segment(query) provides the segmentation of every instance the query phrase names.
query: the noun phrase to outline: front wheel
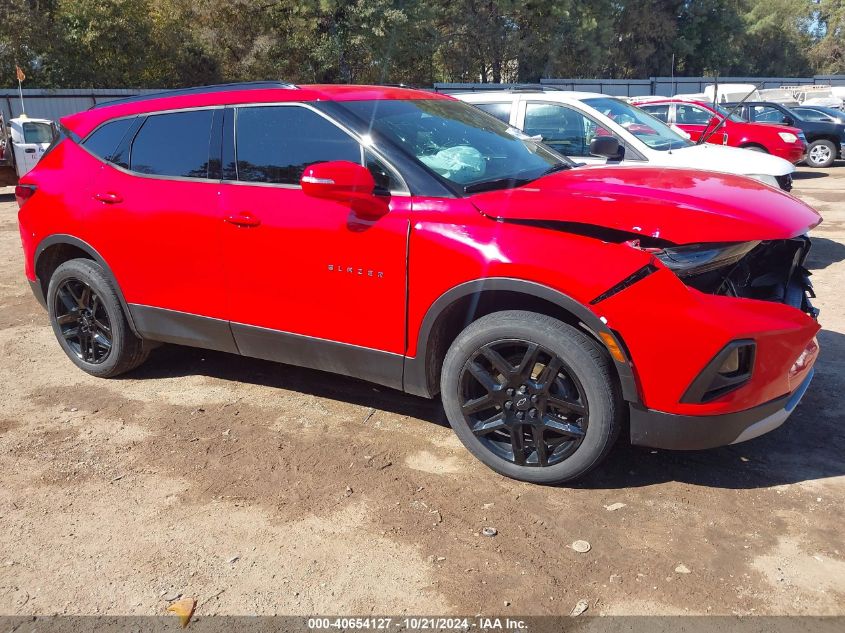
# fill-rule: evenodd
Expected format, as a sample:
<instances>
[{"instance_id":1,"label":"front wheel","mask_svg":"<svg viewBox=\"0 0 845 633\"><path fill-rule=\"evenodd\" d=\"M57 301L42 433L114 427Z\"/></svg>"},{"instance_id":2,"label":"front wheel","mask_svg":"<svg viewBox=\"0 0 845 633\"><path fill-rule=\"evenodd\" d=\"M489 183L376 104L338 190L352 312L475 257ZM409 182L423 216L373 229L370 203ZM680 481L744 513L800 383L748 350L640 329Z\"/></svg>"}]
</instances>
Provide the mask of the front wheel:
<instances>
[{"instance_id":1,"label":"front wheel","mask_svg":"<svg viewBox=\"0 0 845 633\"><path fill-rule=\"evenodd\" d=\"M515 479L544 484L563 483L584 475L604 458L618 435L622 416L621 395L607 353L591 338L561 321L539 314L521 311L504 311L485 316L469 325L456 339L446 355L441 376L441 394L447 417L456 434L470 452L495 471Z\"/></svg>"},{"instance_id":2,"label":"front wheel","mask_svg":"<svg viewBox=\"0 0 845 633\"><path fill-rule=\"evenodd\" d=\"M806 162L808 166L816 168L824 168L829 167L834 163L837 153L836 148L833 142L826 140L817 140L810 144L807 153Z\"/></svg>"},{"instance_id":3,"label":"front wheel","mask_svg":"<svg viewBox=\"0 0 845 633\"><path fill-rule=\"evenodd\" d=\"M47 296L48 312L54 332L63 350L76 365L88 373L100 377L113 377L139 366L148 357L149 349L131 330L116 292L103 270L96 262L86 259L74 259L61 264L55 271L50 279Z\"/></svg>"}]
</instances>

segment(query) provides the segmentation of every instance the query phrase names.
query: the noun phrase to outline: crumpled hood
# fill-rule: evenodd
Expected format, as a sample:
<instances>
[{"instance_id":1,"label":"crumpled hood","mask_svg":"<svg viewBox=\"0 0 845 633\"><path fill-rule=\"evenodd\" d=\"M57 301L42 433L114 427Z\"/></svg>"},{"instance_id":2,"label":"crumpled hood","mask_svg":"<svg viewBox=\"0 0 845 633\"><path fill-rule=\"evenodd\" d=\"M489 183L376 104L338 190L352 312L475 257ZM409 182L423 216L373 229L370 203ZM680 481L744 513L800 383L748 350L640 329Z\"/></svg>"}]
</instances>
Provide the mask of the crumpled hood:
<instances>
[{"instance_id":1,"label":"crumpled hood","mask_svg":"<svg viewBox=\"0 0 845 633\"><path fill-rule=\"evenodd\" d=\"M664 239L677 244L704 242L734 242L756 240L786 239L805 233L821 222L821 216L809 206L784 192L744 177L718 173L669 168L619 167L581 167L549 175L521 187L476 194L469 199L484 214L495 219L550 221L591 225Z\"/></svg>"}]
</instances>

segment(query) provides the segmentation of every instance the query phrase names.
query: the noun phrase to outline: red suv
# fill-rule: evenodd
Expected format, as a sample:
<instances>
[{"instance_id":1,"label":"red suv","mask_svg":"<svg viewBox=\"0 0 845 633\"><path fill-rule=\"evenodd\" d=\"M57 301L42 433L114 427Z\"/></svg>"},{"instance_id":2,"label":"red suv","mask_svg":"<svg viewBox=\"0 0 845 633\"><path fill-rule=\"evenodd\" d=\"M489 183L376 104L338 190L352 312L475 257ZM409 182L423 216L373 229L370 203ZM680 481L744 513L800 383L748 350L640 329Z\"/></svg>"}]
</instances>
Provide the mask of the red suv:
<instances>
[{"instance_id":1,"label":"red suv","mask_svg":"<svg viewBox=\"0 0 845 633\"><path fill-rule=\"evenodd\" d=\"M98 377L113 377L139 366L158 341L196 346L355 376L426 398L440 394L450 423L469 450L496 471L523 480L546 483L572 480L600 462L623 427L633 443L655 447L696 449L743 441L780 426L800 399L812 378L818 328L805 262L810 243L805 233L821 221L814 209L776 189L739 176L674 169L581 167L480 110L446 96L398 88L253 84L178 91L105 105L62 119L62 136L16 190L27 277L37 298L45 305L60 346L76 366Z\"/></svg>"},{"instance_id":2,"label":"red suv","mask_svg":"<svg viewBox=\"0 0 845 633\"><path fill-rule=\"evenodd\" d=\"M797 164L805 159L807 148L807 140L803 132L798 128L781 125L761 123L749 123L736 114L732 114L716 129L717 125L728 115L728 110L710 103L680 99L668 99L662 100L632 101L640 108L667 123L675 125L691 136L691 141L698 141L701 136L715 130L706 142L720 144L766 152Z\"/></svg>"}]
</instances>

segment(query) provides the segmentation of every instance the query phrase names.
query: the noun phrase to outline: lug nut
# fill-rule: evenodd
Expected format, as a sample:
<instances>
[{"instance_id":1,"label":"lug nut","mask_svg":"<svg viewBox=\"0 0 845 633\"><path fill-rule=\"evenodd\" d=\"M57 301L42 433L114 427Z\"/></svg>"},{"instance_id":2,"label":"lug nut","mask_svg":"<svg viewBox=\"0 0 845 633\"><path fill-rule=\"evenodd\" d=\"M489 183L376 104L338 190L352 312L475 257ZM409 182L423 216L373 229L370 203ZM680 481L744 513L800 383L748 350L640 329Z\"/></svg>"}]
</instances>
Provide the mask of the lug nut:
<instances>
[{"instance_id":1,"label":"lug nut","mask_svg":"<svg viewBox=\"0 0 845 633\"><path fill-rule=\"evenodd\" d=\"M515 394L514 389L511 388L506 391L507 395L511 397Z\"/></svg>"},{"instance_id":2,"label":"lug nut","mask_svg":"<svg viewBox=\"0 0 845 633\"><path fill-rule=\"evenodd\" d=\"M535 409L531 409L529 412L529 418L534 419L537 417L537 410Z\"/></svg>"},{"instance_id":3,"label":"lug nut","mask_svg":"<svg viewBox=\"0 0 845 633\"><path fill-rule=\"evenodd\" d=\"M522 420L524 419L524 412L520 411L516 414L517 419Z\"/></svg>"},{"instance_id":4,"label":"lug nut","mask_svg":"<svg viewBox=\"0 0 845 633\"><path fill-rule=\"evenodd\" d=\"M504 405L504 408L509 410L510 409L512 408L512 402L510 401L506 401Z\"/></svg>"},{"instance_id":5,"label":"lug nut","mask_svg":"<svg viewBox=\"0 0 845 633\"><path fill-rule=\"evenodd\" d=\"M538 402L538 396L535 394L531 396L531 401L534 405L535 404Z\"/></svg>"}]
</instances>

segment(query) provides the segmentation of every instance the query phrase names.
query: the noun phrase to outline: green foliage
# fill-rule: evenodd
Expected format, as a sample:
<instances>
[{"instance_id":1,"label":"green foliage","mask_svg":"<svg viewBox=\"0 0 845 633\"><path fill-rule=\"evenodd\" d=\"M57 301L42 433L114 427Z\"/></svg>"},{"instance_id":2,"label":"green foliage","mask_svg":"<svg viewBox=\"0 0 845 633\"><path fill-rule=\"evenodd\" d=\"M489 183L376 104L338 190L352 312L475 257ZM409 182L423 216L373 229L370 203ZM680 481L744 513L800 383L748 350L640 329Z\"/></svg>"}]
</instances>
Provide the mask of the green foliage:
<instances>
[{"instance_id":1,"label":"green foliage","mask_svg":"<svg viewBox=\"0 0 845 633\"><path fill-rule=\"evenodd\" d=\"M436 81L536 82L542 77L644 77L670 74L673 68L678 75L804 75L816 72L845 73L845 0L69 0L0 0L0 85L15 86L15 62L27 72L27 86L58 87L165 87L257 79L283 79L298 82L400 83L426 85Z\"/></svg>"},{"instance_id":2,"label":"green foliage","mask_svg":"<svg viewBox=\"0 0 845 633\"><path fill-rule=\"evenodd\" d=\"M811 54L819 73L840 74L845 74L845 0L821 0L818 6L818 13L819 35L817 43L813 49Z\"/></svg>"}]
</instances>

